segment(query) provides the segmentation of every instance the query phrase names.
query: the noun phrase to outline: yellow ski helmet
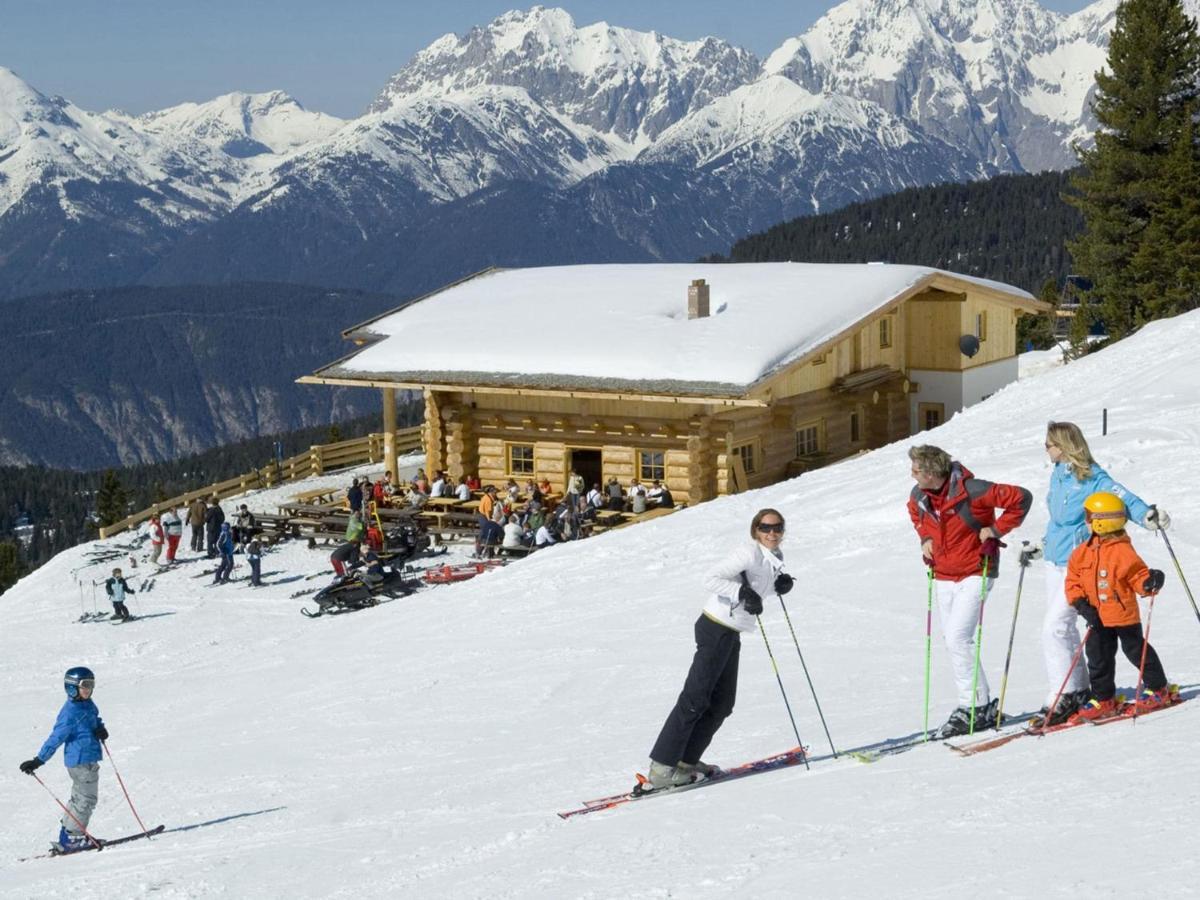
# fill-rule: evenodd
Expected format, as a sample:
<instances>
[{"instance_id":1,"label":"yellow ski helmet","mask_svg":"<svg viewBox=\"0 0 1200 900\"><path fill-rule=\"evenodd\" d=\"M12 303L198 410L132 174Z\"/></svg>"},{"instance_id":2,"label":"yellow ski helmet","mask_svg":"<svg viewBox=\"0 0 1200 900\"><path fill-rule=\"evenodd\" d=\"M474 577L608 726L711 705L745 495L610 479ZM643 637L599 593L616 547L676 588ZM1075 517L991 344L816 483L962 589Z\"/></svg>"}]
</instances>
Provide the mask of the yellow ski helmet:
<instances>
[{"instance_id":1,"label":"yellow ski helmet","mask_svg":"<svg viewBox=\"0 0 1200 900\"><path fill-rule=\"evenodd\" d=\"M1085 511L1085 519L1095 535L1110 534L1121 530L1125 527L1127 520L1126 508L1122 500L1114 494L1106 492L1096 492L1087 497L1084 503Z\"/></svg>"}]
</instances>

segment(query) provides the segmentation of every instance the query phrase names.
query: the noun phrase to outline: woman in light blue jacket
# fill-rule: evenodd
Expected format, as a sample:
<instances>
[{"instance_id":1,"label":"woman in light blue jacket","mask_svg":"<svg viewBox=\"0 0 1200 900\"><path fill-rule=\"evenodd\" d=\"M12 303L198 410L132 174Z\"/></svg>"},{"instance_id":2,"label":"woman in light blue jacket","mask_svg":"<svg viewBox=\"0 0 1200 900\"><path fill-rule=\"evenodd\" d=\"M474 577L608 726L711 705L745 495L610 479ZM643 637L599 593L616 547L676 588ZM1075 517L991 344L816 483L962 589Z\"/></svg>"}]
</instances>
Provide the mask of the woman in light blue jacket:
<instances>
[{"instance_id":1,"label":"woman in light blue jacket","mask_svg":"<svg viewBox=\"0 0 1200 900\"><path fill-rule=\"evenodd\" d=\"M1166 512L1150 506L1122 485L1113 480L1095 461L1079 426L1069 422L1051 422L1047 430L1045 449L1053 465L1048 495L1049 521L1043 542L1027 554L1029 560L1044 556L1047 605L1042 631L1044 660L1049 683L1043 713L1047 712L1058 693L1080 643L1075 611L1063 593L1068 559L1075 548L1086 541L1090 532L1085 519L1084 500L1093 493L1103 491L1111 493L1122 499L1126 506L1128 518L1149 529L1167 529L1170 520ZM1050 716L1051 725L1064 720L1088 699L1089 684L1086 665L1079 663L1074 668L1057 707Z\"/></svg>"}]
</instances>

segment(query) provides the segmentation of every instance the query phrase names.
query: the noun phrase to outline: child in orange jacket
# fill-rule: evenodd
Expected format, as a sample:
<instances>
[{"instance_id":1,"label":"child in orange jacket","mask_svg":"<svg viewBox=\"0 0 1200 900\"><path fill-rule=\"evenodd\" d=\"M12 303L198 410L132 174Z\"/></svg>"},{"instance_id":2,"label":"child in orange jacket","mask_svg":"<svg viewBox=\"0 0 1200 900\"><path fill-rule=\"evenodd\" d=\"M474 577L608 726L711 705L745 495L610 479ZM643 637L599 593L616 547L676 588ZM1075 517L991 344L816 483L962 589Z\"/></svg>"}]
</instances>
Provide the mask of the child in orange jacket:
<instances>
[{"instance_id":1,"label":"child in orange jacket","mask_svg":"<svg viewBox=\"0 0 1200 900\"><path fill-rule=\"evenodd\" d=\"M1106 718L1118 712L1115 700L1115 661L1118 642L1127 659L1140 670L1144 653L1144 689L1135 702L1137 712L1144 712L1177 702L1177 688L1169 684L1156 651L1144 640L1137 597L1157 594L1165 582L1161 570L1149 569L1134 549L1124 529L1127 517L1123 501L1112 493L1101 492L1090 495L1085 502L1085 517L1093 533L1086 542L1077 547L1069 557L1064 595L1089 628L1085 645L1092 698L1071 717L1071 721Z\"/></svg>"}]
</instances>

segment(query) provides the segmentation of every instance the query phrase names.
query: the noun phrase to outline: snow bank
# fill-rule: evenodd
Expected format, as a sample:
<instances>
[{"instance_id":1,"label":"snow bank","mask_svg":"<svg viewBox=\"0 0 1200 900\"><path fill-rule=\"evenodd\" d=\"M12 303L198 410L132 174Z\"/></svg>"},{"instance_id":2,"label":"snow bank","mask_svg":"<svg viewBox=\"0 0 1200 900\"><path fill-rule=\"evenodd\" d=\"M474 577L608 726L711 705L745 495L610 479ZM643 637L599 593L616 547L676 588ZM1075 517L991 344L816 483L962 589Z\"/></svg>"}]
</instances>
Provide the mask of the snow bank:
<instances>
[{"instance_id":1,"label":"snow bank","mask_svg":"<svg viewBox=\"0 0 1200 900\"><path fill-rule=\"evenodd\" d=\"M867 766L843 760L775 773L565 822L554 813L630 785L680 687L691 653L691 626L703 601L701 574L729 542L742 538L754 509L775 505L788 516L787 559L800 584L788 597L790 612L834 737L841 748L916 730L921 724L925 610L924 574L903 505L910 485L905 441L786 483L705 504L662 520L545 552L494 574L351 615L311 622L298 615L292 586L204 588L191 562L136 599L147 618L124 625L76 624L80 590L70 575L85 548L65 553L5 595L0 646L5 758L0 795L0 896L41 898L346 897L955 897L1188 895L1200 876L1192 854L1171 849L1199 819L1190 786L1199 776L1200 705L1190 704L1141 721L1023 741L968 761L934 745ZM1164 322L1089 358L1012 385L921 438L944 446L984 477L1026 484L1039 499L1026 525L1009 539L1004 574L988 606L982 661L998 688L1016 586L1016 545L1041 535L1049 470L1041 445L1047 419L1080 422L1108 471L1175 518L1172 540L1194 584L1200 583L1200 358L1200 312ZM99 674L96 698L112 734L109 744L146 823L168 825L157 840L74 858L15 863L53 837L56 807L16 766L37 751L62 700L61 673L83 662ZM732 764L794 744L770 664L756 635L745 636L738 708L714 742L709 759ZM1169 676L1193 695L1200 676L1200 632L1159 539L1134 528L1133 539L1150 564L1171 573L1154 610L1153 637ZM1045 594L1037 569L1025 582L1007 705L1013 711L1037 707L1045 690L1037 638ZM764 621L804 739L819 753L826 748L794 649L777 610L768 606ZM106 764L94 827L103 837L126 833L134 824ZM324 564L323 555L292 546L266 557L264 569L309 573ZM938 720L954 705L945 652L935 645L932 702ZM40 774L61 795L67 783L58 756ZM1121 659L1117 682L1129 691L1137 674ZM1098 435L1103 407L1109 408L1110 434Z\"/></svg>"}]
</instances>

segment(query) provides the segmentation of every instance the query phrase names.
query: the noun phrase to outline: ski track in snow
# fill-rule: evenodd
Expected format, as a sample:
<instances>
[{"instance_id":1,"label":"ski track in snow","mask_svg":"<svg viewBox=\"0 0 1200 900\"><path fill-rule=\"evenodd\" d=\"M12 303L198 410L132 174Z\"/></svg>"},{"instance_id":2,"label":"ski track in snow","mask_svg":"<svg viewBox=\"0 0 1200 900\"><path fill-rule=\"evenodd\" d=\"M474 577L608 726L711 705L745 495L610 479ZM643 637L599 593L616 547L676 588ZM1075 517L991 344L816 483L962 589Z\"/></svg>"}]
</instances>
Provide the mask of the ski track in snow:
<instances>
[{"instance_id":1,"label":"ski track in snow","mask_svg":"<svg viewBox=\"0 0 1200 900\"><path fill-rule=\"evenodd\" d=\"M607 897L1092 897L1192 895L1200 873L1183 837L1194 824L1200 703L1138 721L1020 741L968 760L933 744L867 764L827 760L562 822L554 813L630 787L679 689L693 653L691 626L705 598L700 577L764 505L788 516L787 561L799 582L787 605L834 739L842 750L921 728L926 582L904 504L910 485L906 440L788 482L704 504L665 519L546 551L501 570L353 614L308 621L288 594L324 581L207 589L201 561L158 576L154 591L132 596L134 612L175 614L121 625L78 623L79 589L71 576L90 544L64 553L4 595L0 663L4 702L0 780L0 898L119 898ZM1043 533L1049 468L1041 446L1047 419L1077 420L1109 473L1173 515L1171 539L1193 586L1200 586L1200 359L1200 311L1152 326L1104 352L1010 386L920 439L942 445L983 478L1021 483L1035 492L1035 508L1009 544L986 614L983 668L998 694L1017 580L1016 550ZM76 857L16 862L44 848L57 831L55 805L16 765L38 751L63 700L61 672L79 663L97 670L96 701L112 735L108 744L145 823L168 826L161 837ZM731 765L795 745L762 641L750 633L744 639L738 704L706 758ZM1200 630L1161 541L1135 526L1131 536L1150 565L1168 571L1167 586L1155 604L1151 638L1171 678L1193 694L1200 679ZM1038 633L1045 600L1039 563L1026 578L1006 709L1035 710L1046 690ZM802 736L817 757L828 751L786 624L770 600L763 618ZM104 838L137 829L106 760L93 830ZM307 574L327 566L327 553L294 541L264 560L265 569ZM945 651L935 637L930 722L940 723L954 703ZM60 753L39 774L57 794L69 793ZM306 485L294 485L247 501L261 509ZM1120 658L1117 684L1131 692L1137 673ZM1108 407L1110 434L1100 436L1101 408ZM111 566L107 562L79 573L90 580Z\"/></svg>"}]
</instances>

